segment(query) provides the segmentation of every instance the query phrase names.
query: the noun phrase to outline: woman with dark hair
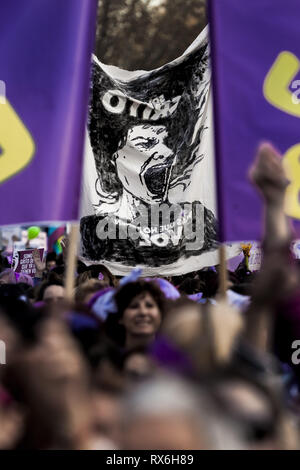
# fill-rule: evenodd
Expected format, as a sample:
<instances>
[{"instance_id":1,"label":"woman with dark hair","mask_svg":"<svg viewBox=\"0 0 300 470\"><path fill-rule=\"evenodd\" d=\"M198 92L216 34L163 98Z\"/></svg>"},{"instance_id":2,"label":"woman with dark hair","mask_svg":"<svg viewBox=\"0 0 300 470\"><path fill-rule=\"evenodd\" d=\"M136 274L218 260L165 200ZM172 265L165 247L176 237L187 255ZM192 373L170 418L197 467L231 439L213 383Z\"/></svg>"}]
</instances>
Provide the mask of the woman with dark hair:
<instances>
[{"instance_id":1,"label":"woman with dark hair","mask_svg":"<svg viewBox=\"0 0 300 470\"><path fill-rule=\"evenodd\" d=\"M116 314L111 314L105 322L105 328L108 336L127 350L148 345L154 340L156 334L159 329L165 310L165 298L163 293L155 283L141 280L129 283L121 287L115 295L115 301L118 310Z\"/></svg>"}]
</instances>

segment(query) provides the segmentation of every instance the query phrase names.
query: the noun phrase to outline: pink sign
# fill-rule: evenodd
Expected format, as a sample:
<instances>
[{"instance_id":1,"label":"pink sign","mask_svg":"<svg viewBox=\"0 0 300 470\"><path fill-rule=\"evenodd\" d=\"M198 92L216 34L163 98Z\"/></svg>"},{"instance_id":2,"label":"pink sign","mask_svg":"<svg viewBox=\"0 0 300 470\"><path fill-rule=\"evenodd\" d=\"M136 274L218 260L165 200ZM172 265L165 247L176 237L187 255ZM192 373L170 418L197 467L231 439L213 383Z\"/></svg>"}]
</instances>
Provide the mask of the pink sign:
<instances>
[{"instance_id":1,"label":"pink sign","mask_svg":"<svg viewBox=\"0 0 300 470\"><path fill-rule=\"evenodd\" d=\"M30 275L31 277L35 277L36 271L35 262L34 264L33 256L33 252L32 248L27 250L18 250L17 255L17 256L14 260L14 266L13 268L16 273L21 273ZM42 248L38 249L40 256L41 262L43 258L43 256L44 250L45 249Z\"/></svg>"}]
</instances>

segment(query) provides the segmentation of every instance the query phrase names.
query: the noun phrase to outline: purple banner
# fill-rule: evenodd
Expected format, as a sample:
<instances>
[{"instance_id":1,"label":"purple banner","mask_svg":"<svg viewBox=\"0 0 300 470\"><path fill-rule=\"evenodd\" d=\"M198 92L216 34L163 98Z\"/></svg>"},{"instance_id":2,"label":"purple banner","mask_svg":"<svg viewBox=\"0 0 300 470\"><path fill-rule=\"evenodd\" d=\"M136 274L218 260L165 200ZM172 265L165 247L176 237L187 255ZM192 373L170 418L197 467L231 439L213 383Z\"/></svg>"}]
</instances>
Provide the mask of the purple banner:
<instances>
[{"instance_id":1,"label":"purple banner","mask_svg":"<svg viewBox=\"0 0 300 470\"><path fill-rule=\"evenodd\" d=\"M11 0L7 2L1 2L0 59L1 66L0 79L0 127L1 131L0 144L0 225L77 220L82 168L83 147L88 99L91 56L94 42L97 6L98 0Z\"/></svg>"},{"instance_id":2,"label":"purple banner","mask_svg":"<svg viewBox=\"0 0 300 470\"><path fill-rule=\"evenodd\" d=\"M300 135L299 131L300 121L300 51L299 30L300 0L254 0L245 4L240 0L211 0L210 5L210 19L212 52L216 142L219 218L222 241L253 240L260 239L262 234L262 206L260 198L247 178L247 172L253 161L258 145L263 141L271 141L283 156L288 176L291 182L287 190L286 213L296 219L300 219L300 200L299 196L300 182Z\"/></svg>"}]
</instances>

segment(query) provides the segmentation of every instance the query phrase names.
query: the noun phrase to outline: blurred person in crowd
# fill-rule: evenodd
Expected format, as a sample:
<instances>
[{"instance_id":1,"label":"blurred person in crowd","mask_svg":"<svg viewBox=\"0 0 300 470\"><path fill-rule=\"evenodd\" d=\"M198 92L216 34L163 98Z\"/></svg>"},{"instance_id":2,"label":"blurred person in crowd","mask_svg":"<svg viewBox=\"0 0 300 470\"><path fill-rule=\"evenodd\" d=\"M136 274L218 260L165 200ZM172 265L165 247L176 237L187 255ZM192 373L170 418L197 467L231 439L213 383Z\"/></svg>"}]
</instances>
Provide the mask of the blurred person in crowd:
<instances>
[{"instance_id":1,"label":"blurred person in crowd","mask_svg":"<svg viewBox=\"0 0 300 470\"><path fill-rule=\"evenodd\" d=\"M124 360L123 355L119 348L112 342L104 336L103 336L97 345L94 346L89 352L88 359L92 369L92 379L93 383L96 388L113 390L117 392L123 391L124 387L124 377L123 370Z\"/></svg>"},{"instance_id":2,"label":"blurred person in crowd","mask_svg":"<svg viewBox=\"0 0 300 470\"><path fill-rule=\"evenodd\" d=\"M62 280L58 277L54 276L49 280L43 282L39 287L37 294L36 301L38 302L42 301L46 303L52 303L63 300L65 293L65 289Z\"/></svg>"},{"instance_id":3,"label":"blurred person in crowd","mask_svg":"<svg viewBox=\"0 0 300 470\"><path fill-rule=\"evenodd\" d=\"M295 449L299 448L300 443L299 439L300 435L292 416L285 408L282 396L279 389L275 386L262 379L258 380L250 374L239 374L233 369L228 368L223 374L216 375L214 379L210 380L208 387L208 392L211 399L217 412L222 414L225 417L235 423L235 427L238 429L245 446L249 449L272 450L280 450Z\"/></svg>"},{"instance_id":4,"label":"blurred person in crowd","mask_svg":"<svg viewBox=\"0 0 300 470\"><path fill-rule=\"evenodd\" d=\"M92 298L93 298L96 293L108 287L108 283L104 281L100 281L96 279L89 279L89 280L82 283L76 288L75 293L75 300L78 304L87 305Z\"/></svg>"},{"instance_id":5,"label":"blurred person in crowd","mask_svg":"<svg viewBox=\"0 0 300 470\"><path fill-rule=\"evenodd\" d=\"M29 286L21 283L15 284L6 284L0 285L0 308L2 313L15 329L15 333L21 336L25 341L32 341L35 336L35 326L38 322L40 318L40 312L34 308L29 300L28 295Z\"/></svg>"},{"instance_id":6,"label":"blurred person in crowd","mask_svg":"<svg viewBox=\"0 0 300 470\"><path fill-rule=\"evenodd\" d=\"M1 361L0 368L0 449L3 450L15 448L21 437L24 431L24 410L12 397L3 385L3 377L5 373L5 368ZM14 356L21 345L21 338L17 331L14 328L11 322L4 313L0 311L0 338L5 346L5 362L7 363L13 361Z\"/></svg>"},{"instance_id":7,"label":"blurred person in crowd","mask_svg":"<svg viewBox=\"0 0 300 470\"><path fill-rule=\"evenodd\" d=\"M25 416L24 425L24 431L16 447L20 449L74 449L89 448L91 436L91 412L89 398L88 373L85 363L64 321L49 311L36 310L31 307L35 313L35 317L30 319L28 313L23 323L14 321L14 328L21 340L6 365L3 379L3 383L7 391L22 408Z\"/></svg>"},{"instance_id":8,"label":"blurred person in crowd","mask_svg":"<svg viewBox=\"0 0 300 470\"><path fill-rule=\"evenodd\" d=\"M137 382L142 381L152 376L155 371L155 365L149 355L148 347L139 347L126 352L124 356L124 360L123 371L125 376L130 383L134 385Z\"/></svg>"},{"instance_id":9,"label":"blurred person in crowd","mask_svg":"<svg viewBox=\"0 0 300 470\"><path fill-rule=\"evenodd\" d=\"M76 281L76 285L78 286L83 283L91 279L96 279L105 282L109 286L113 287L117 284L115 278L109 270L108 268L101 264L99 265L85 266L81 261L78 270L78 276Z\"/></svg>"},{"instance_id":10,"label":"blurred person in crowd","mask_svg":"<svg viewBox=\"0 0 300 470\"><path fill-rule=\"evenodd\" d=\"M87 306L80 304L76 305L72 305L72 310L62 313L69 329L72 335L79 347L81 353L84 357L86 361L90 364L90 351L103 341L103 336L101 324L98 318L94 316Z\"/></svg>"},{"instance_id":11,"label":"blurred person in crowd","mask_svg":"<svg viewBox=\"0 0 300 470\"><path fill-rule=\"evenodd\" d=\"M131 391L125 398L123 408L122 431L122 449L131 450L193 450L237 448L241 448L242 444L235 433L234 426L225 428L227 423L223 422L215 415L205 391L198 388L193 388L187 383L168 375L144 382ZM221 432L222 440L217 435L216 428Z\"/></svg>"},{"instance_id":12,"label":"blurred person in crowd","mask_svg":"<svg viewBox=\"0 0 300 470\"><path fill-rule=\"evenodd\" d=\"M0 273L0 284L14 284L17 282L16 279L15 273L12 269L8 268L6 269Z\"/></svg>"},{"instance_id":13,"label":"blurred person in crowd","mask_svg":"<svg viewBox=\"0 0 300 470\"><path fill-rule=\"evenodd\" d=\"M179 292L182 294L188 295L192 295L203 291L205 287L203 282L202 282L198 279L191 277L187 277L178 287Z\"/></svg>"},{"instance_id":14,"label":"blurred person in crowd","mask_svg":"<svg viewBox=\"0 0 300 470\"><path fill-rule=\"evenodd\" d=\"M241 333L243 325L243 321L238 311L223 301L213 305L200 305L188 298L182 298L170 304L162 325L160 335L151 348L151 356L160 364L170 370L193 379L197 379L214 374L216 370L224 368L231 361L237 339Z\"/></svg>"},{"instance_id":15,"label":"blurred person in crowd","mask_svg":"<svg viewBox=\"0 0 300 470\"><path fill-rule=\"evenodd\" d=\"M11 264L10 264L8 259L6 255L5 257L5 252L1 251L0 252L0 272L1 272L6 269L10 267Z\"/></svg>"},{"instance_id":16,"label":"blurred person in crowd","mask_svg":"<svg viewBox=\"0 0 300 470\"><path fill-rule=\"evenodd\" d=\"M119 449L121 438L121 401L122 395L114 389L93 389L91 396L91 407L93 411L92 424L92 448L96 450L107 449Z\"/></svg>"},{"instance_id":17,"label":"blurred person in crowd","mask_svg":"<svg viewBox=\"0 0 300 470\"><path fill-rule=\"evenodd\" d=\"M209 336L204 337L203 332L202 311L200 305L187 298L183 297L175 301L170 302L158 336L150 349L151 356L155 363L164 368L175 373L192 378L196 375L201 362L205 368L211 368L210 357L207 353L207 349L209 340Z\"/></svg>"},{"instance_id":18,"label":"blurred person in crowd","mask_svg":"<svg viewBox=\"0 0 300 470\"><path fill-rule=\"evenodd\" d=\"M46 258L46 266L45 266L47 271L50 271L57 266L57 256L55 252L48 252Z\"/></svg>"}]
</instances>

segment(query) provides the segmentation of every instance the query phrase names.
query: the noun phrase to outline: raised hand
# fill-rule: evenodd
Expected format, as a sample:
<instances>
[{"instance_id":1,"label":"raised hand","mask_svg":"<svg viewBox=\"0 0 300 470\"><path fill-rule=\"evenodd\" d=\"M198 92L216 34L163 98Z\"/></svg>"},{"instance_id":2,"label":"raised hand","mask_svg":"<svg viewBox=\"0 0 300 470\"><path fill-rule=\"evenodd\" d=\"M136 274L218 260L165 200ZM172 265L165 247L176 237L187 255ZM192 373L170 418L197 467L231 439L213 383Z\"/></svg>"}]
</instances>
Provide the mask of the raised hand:
<instances>
[{"instance_id":1,"label":"raised hand","mask_svg":"<svg viewBox=\"0 0 300 470\"><path fill-rule=\"evenodd\" d=\"M66 235L60 242L62 249L62 251L64 262L66 262L68 253L69 245L69 239Z\"/></svg>"},{"instance_id":2,"label":"raised hand","mask_svg":"<svg viewBox=\"0 0 300 470\"><path fill-rule=\"evenodd\" d=\"M282 202L284 198L285 193L288 182L282 163L281 157L272 146L270 143L264 143L259 148L255 161L249 172L249 176L254 185L260 190L267 202L272 203Z\"/></svg>"},{"instance_id":3,"label":"raised hand","mask_svg":"<svg viewBox=\"0 0 300 470\"><path fill-rule=\"evenodd\" d=\"M36 277L42 277L42 274L45 269L45 262L41 261L40 256L39 250L38 249L34 249L32 255L33 255L33 259L36 269Z\"/></svg>"}]
</instances>

